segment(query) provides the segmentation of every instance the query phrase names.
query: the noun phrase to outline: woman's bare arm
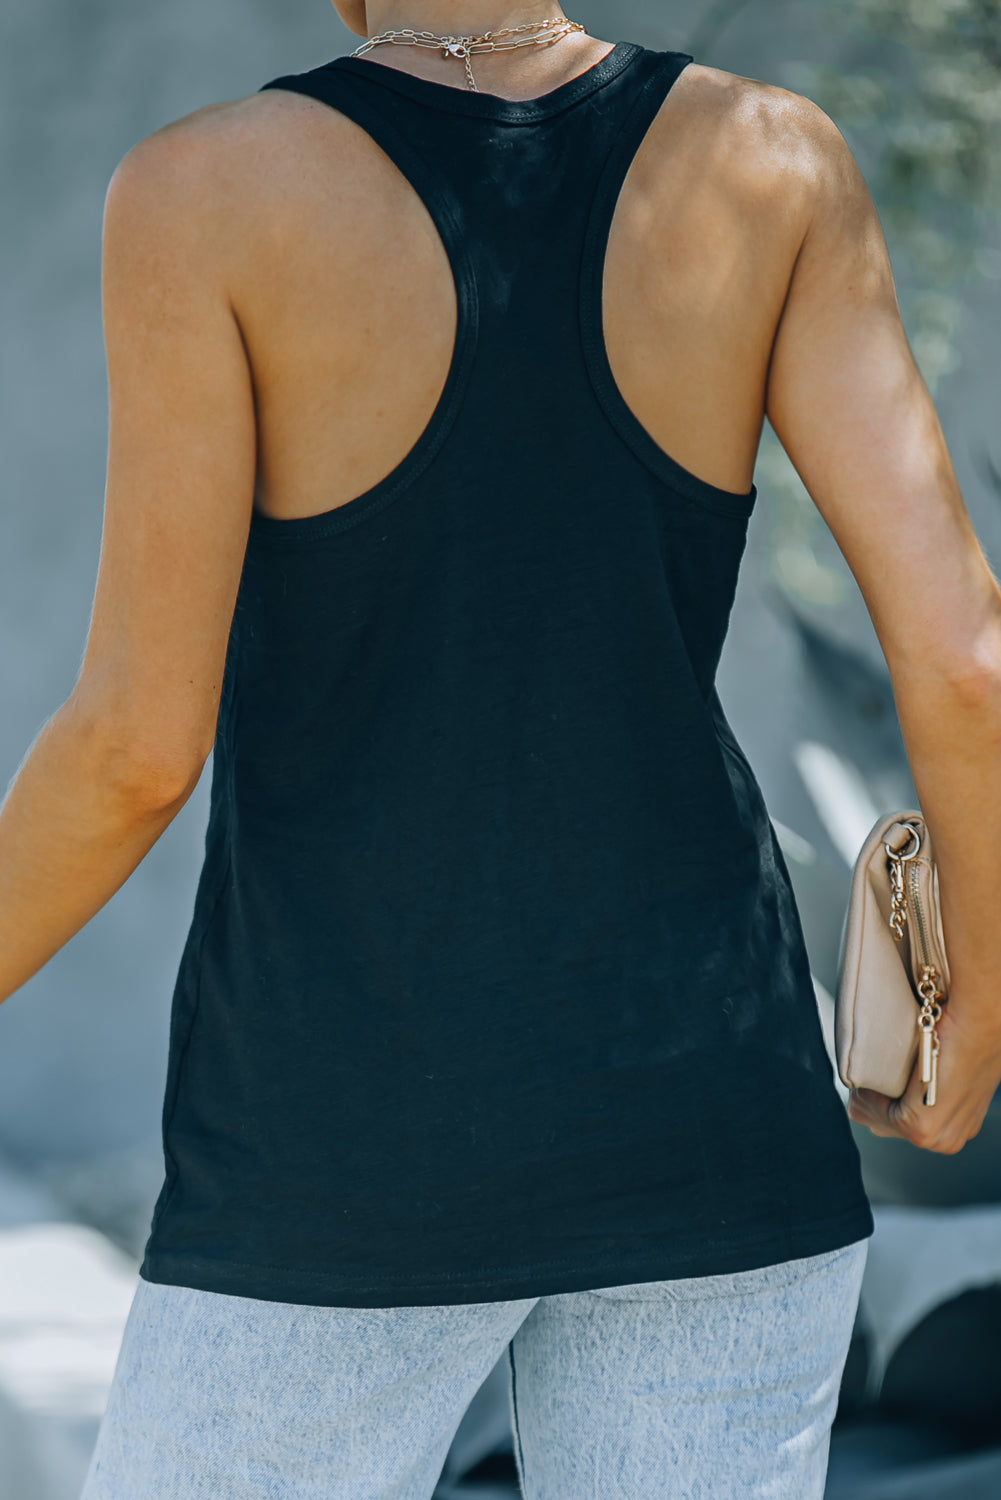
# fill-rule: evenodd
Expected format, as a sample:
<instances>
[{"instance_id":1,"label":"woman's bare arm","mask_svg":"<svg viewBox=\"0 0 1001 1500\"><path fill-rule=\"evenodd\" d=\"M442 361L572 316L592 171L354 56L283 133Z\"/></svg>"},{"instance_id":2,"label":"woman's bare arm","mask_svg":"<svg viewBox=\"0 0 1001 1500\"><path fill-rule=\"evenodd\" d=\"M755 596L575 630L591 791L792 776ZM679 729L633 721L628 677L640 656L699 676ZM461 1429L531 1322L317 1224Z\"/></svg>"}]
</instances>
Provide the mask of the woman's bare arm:
<instances>
[{"instance_id":1,"label":"woman's bare arm","mask_svg":"<svg viewBox=\"0 0 1001 1500\"><path fill-rule=\"evenodd\" d=\"M852 1091L850 1116L882 1135L899 1135L930 1149L951 1154L978 1132L1001 1074L1001 591L973 532L931 397L917 368L901 322L887 250L872 199L846 143L825 114L800 99L807 226L774 347L767 402L768 416L858 580L888 662L911 768L939 859L952 990L941 1025L938 1103L925 1108L917 1070L899 1103L868 1091Z\"/></svg>"},{"instance_id":2,"label":"woman's bare arm","mask_svg":"<svg viewBox=\"0 0 1001 1500\"><path fill-rule=\"evenodd\" d=\"M182 122L142 141L118 166L107 194L103 250L103 296L110 393L110 443L102 552L87 647L76 687L38 736L9 789L0 814L0 1001L6 998L44 965L119 889L189 797L212 747L227 643L252 509L256 454L251 377L226 283L240 225L228 211L233 191L195 127Z\"/></svg>"}]
</instances>

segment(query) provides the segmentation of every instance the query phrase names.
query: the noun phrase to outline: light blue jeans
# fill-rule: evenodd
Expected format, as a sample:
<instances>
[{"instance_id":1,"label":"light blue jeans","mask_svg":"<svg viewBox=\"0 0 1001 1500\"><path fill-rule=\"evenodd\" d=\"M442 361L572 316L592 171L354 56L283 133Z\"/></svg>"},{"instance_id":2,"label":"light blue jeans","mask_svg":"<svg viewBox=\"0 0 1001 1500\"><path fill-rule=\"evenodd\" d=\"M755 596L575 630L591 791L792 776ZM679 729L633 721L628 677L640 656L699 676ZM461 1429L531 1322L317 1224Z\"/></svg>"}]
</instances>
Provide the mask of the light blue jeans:
<instances>
[{"instance_id":1,"label":"light blue jeans","mask_svg":"<svg viewBox=\"0 0 1001 1500\"><path fill-rule=\"evenodd\" d=\"M869 1241L740 1273L620 1286L520 1300L436 1306L360 1309L280 1303L139 1281L82 1500L430 1500L466 1405L507 1349L516 1460L525 1500L822 1500L833 1422Z\"/></svg>"}]
</instances>

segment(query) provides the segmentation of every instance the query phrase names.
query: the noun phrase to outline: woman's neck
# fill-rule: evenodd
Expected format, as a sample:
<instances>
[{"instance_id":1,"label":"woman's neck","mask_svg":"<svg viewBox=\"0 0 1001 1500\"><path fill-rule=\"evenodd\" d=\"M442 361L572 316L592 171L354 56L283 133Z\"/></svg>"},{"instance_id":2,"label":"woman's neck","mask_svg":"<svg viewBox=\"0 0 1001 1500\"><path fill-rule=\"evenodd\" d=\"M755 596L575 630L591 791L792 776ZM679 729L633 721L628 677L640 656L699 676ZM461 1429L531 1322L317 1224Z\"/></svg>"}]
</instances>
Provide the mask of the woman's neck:
<instances>
[{"instance_id":1,"label":"woman's neck","mask_svg":"<svg viewBox=\"0 0 1001 1500\"><path fill-rule=\"evenodd\" d=\"M512 4L510 0L470 0L460 5L450 0L369 0L367 7L368 35L373 37L392 30L426 31L439 36L474 35L537 22L567 17L559 2ZM610 45L580 31L548 44L475 55L472 62L478 90L514 100L529 99L548 92L597 63L607 52ZM438 49L388 44L377 45L366 57L414 76L460 88L466 87L464 64L455 58L444 57Z\"/></svg>"}]
</instances>

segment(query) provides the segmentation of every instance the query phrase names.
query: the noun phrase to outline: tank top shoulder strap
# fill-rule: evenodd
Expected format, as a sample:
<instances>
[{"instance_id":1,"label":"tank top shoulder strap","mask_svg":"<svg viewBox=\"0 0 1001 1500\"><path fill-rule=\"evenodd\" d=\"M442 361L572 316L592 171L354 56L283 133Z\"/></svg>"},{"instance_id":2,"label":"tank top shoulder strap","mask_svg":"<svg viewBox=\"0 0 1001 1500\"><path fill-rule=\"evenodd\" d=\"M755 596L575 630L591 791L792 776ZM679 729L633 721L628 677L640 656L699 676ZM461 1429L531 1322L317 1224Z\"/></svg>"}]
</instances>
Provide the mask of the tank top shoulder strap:
<instances>
[{"instance_id":1,"label":"tank top shoulder strap","mask_svg":"<svg viewBox=\"0 0 1001 1500\"><path fill-rule=\"evenodd\" d=\"M431 421L415 448L394 476L399 485L411 479L432 460L450 429L464 398L478 342L480 317L477 283L459 203L438 166L407 136L406 121L385 106L382 91L365 84L364 59L342 58L303 73L277 76L258 90L281 89L309 96L349 118L369 136L401 172L424 205L442 241L452 274L456 300L456 329L454 349L445 385ZM363 70L360 79L342 64L356 64ZM337 530L337 518L329 519L328 528Z\"/></svg>"},{"instance_id":2,"label":"tank top shoulder strap","mask_svg":"<svg viewBox=\"0 0 1001 1500\"><path fill-rule=\"evenodd\" d=\"M638 87L632 90L627 110L616 118L614 134L596 177L582 239L579 312L582 357L590 383L605 418L644 466L675 491L723 515L743 519L748 516L758 494L753 484L748 494L733 494L697 478L671 458L656 442L626 402L612 372L604 336L603 299L605 263L612 222L628 171L653 123L678 78L693 59L689 53L643 51L647 65Z\"/></svg>"},{"instance_id":3,"label":"tank top shoulder strap","mask_svg":"<svg viewBox=\"0 0 1001 1500\"><path fill-rule=\"evenodd\" d=\"M609 231L620 191L632 161L677 79L693 59L689 54L673 52L652 52L644 49L645 66L634 87L619 102L619 108L609 113L605 150L598 165L596 181L591 198L588 233L594 250L600 251Z\"/></svg>"},{"instance_id":4,"label":"tank top shoulder strap","mask_svg":"<svg viewBox=\"0 0 1001 1500\"><path fill-rule=\"evenodd\" d=\"M262 85L258 92L281 89L309 96L348 117L371 137L403 174L425 205L443 240L454 268L464 260L462 226L456 214L453 196L448 192L444 176L408 136L404 118L385 108L380 91L365 87L365 74L360 77L341 64L363 63L363 59L344 57L302 73L279 76Z\"/></svg>"}]
</instances>

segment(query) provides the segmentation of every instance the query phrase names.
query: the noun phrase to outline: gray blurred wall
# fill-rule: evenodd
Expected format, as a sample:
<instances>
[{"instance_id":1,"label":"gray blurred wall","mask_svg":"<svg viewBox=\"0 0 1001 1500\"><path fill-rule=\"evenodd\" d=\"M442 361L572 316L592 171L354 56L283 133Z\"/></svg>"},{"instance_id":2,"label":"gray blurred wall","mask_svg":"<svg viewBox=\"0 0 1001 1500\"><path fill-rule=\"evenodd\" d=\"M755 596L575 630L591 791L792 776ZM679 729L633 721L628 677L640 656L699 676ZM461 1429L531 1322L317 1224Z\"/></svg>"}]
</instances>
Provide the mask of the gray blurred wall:
<instances>
[{"instance_id":1,"label":"gray blurred wall","mask_svg":"<svg viewBox=\"0 0 1001 1500\"><path fill-rule=\"evenodd\" d=\"M106 448L106 400L98 279L104 190L119 159L144 134L205 104L249 94L273 76L314 66L353 46L326 0L180 0L158 5L124 0L7 0L0 19L1 338L0 352L0 782L6 783L41 724L70 691L82 653L98 559ZM170 992L193 901L207 801L208 768L193 799L119 895L45 970L0 1009L0 1151L28 1163L68 1160L146 1140L159 1129ZM761 496L721 682L725 702L778 817L822 841L810 804L790 767L787 747L802 730L804 669L796 643L763 599L763 571L770 512ZM972 296L963 367L940 394L939 404L978 523L997 540L997 518L970 456L991 447L1001 463L990 358L998 343L997 283ZM835 45L815 32L811 4L749 4L742 9L707 62L751 76L786 84L790 66ZM706 6L638 0L566 6L598 35L683 50Z\"/></svg>"}]
</instances>

